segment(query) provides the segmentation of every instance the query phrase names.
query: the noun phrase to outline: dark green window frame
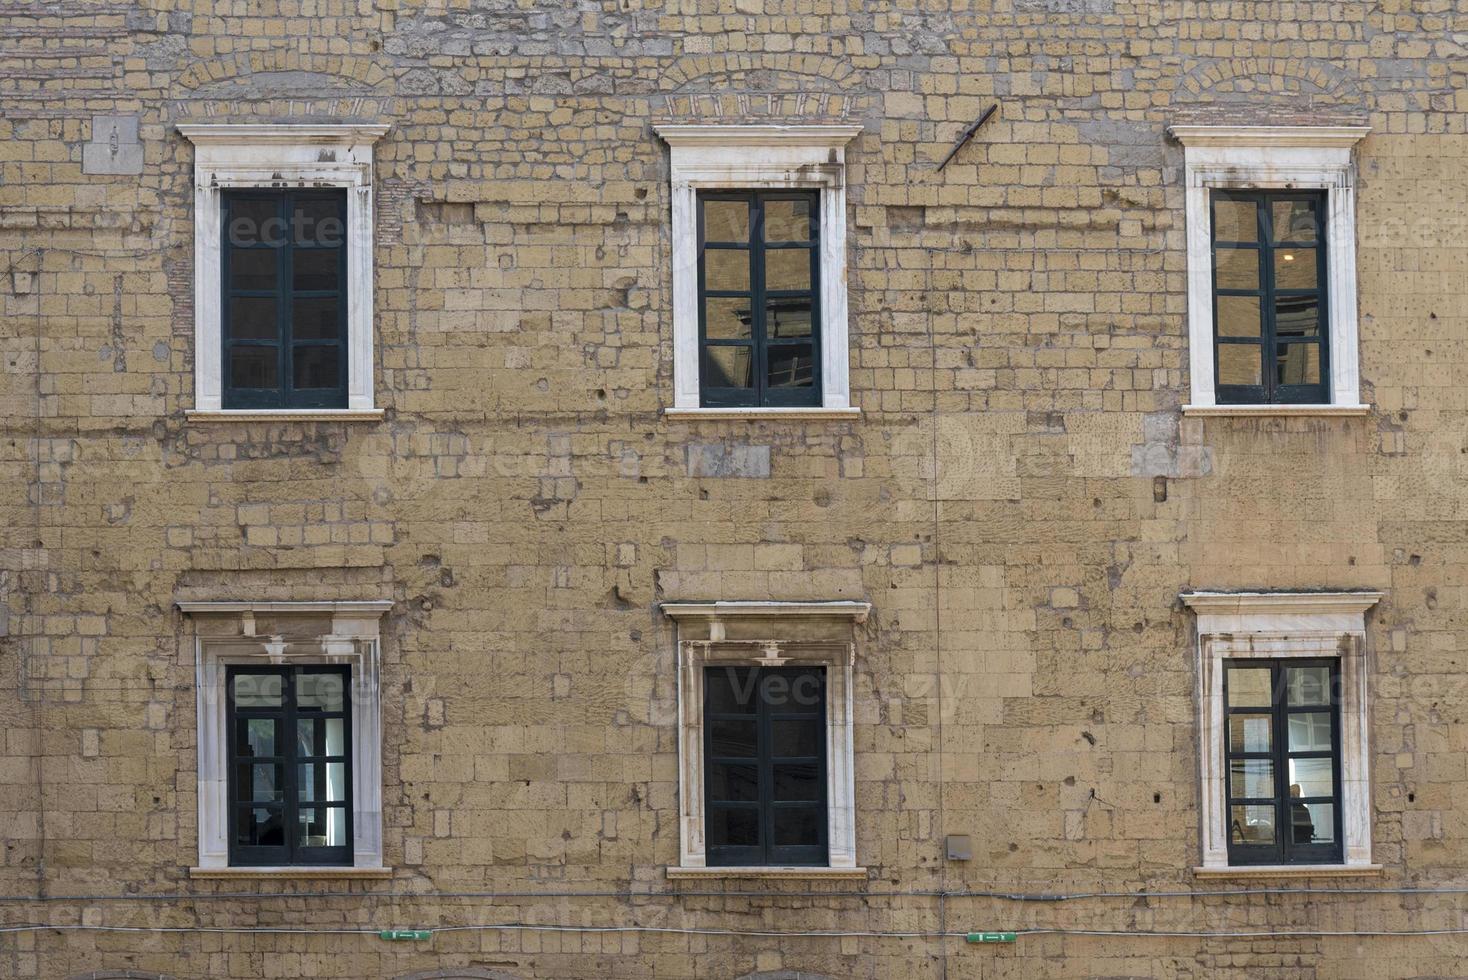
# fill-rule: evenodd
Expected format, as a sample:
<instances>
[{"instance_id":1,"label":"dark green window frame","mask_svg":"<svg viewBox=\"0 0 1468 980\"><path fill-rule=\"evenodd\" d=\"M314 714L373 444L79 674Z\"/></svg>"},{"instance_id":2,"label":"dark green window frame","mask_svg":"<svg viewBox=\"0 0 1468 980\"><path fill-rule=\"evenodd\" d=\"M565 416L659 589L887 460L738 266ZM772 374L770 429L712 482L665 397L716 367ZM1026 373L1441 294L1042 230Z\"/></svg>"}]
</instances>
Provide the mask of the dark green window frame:
<instances>
[{"instance_id":1,"label":"dark green window frame","mask_svg":"<svg viewBox=\"0 0 1468 980\"><path fill-rule=\"evenodd\" d=\"M1336 864L1342 862L1344 823L1342 801L1340 663L1336 658L1224 660L1224 724L1225 790L1229 865ZM1328 760L1332 793L1295 793L1296 763L1317 764ZM1245 683L1240 671L1269 672L1267 693L1255 694L1260 685ZM1314 740L1327 729L1330 745L1322 750ZM1328 680L1322 692L1317 681L1323 671Z\"/></svg>"},{"instance_id":2,"label":"dark green window frame","mask_svg":"<svg viewBox=\"0 0 1468 980\"><path fill-rule=\"evenodd\" d=\"M812 190L732 191L699 191L697 196L699 341L700 345L700 397L703 407L819 407L822 401L820 274L820 192ZM768 251L805 250L809 260L809 288L780 290L767 289L765 270ZM764 241L766 208L774 202L806 201L809 239ZM748 289L709 289L706 282L706 261L709 251L742 251L748 255ZM747 237L732 241L708 239L704 210L709 202L742 202L748 206ZM728 329L710 331L710 306L719 307L719 300L742 302L735 314L747 330L746 336L730 337ZM795 324L808 319L808 335L782 334L778 321L783 307ZM743 383L727 369L731 363L746 373Z\"/></svg>"},{"instance_id":3,"label":"dark green window frame","mask_svg":"<svg viewBox=\"0 0 1468 980\"><path fill-rule=\"evenodd\" d=\"M1327 217L1327 199L1324 191L1251 191L1213 190L1210 196L1210 223L1213 276L1213 312L1216 397L1219 404L1329 404L1330 396ZM1307 287L1282 283L1279 269L1287 269L1291 261L1307 261L1314 256L1314 282ZM1253 207L1254 223L1220 219L1220 208L1229 208L1235 217L1243 206ZM1288 227L1278 218L1289 217Z\"/></svg>"},{"instance_id":4,"label":"dark green window frame","mask_svg":"<svg viewBox=\"0 0 1468 980\"><path fill-rule=\"evenodd\" d=\"M221 310L222 402L224 409L334 409L348 407L347 193L344 188L303 189L232 189L221 192ZM323 238L318 223L293 221L298 211L336 218L339 235ZM296 288L299 279L328 271L334 272L334 288ZM253 219L262 215L280 222L277 232L263 232ZM246 234L235 235L237 218L250 223ZM317 324L308 331L304 318L314 312Z\"/></svg>"},{"instance_id":5,"label":"dark green window frame","mask_svg":"<svg viewBox=\"0 0 1468 980\"><path fill-rule=\"evenodd\" d=\"M353 862L353 784L350 667L316 664L293 667L230 666L227 671L228 811L229 859L231 866L350 866ZM340 687L337 709L302 705L299 695L304 674L324 678ZM329 828L333 811L342 830L340 845L309 843L321 834L302 834L302 827L318 832ZM327 754L310 750L328 744L325 726L332 721L341 722L341 752ZM330 766L342 766L344 791L342 800L327 801ZM259 725L271 732L271 753L256 753L252 747L259 742ZM258 693L278 689L279 697ZM309 742L302 743L302 732L309 732ZM264 769L263 779L256 776L256 767Z\"/></svg>"},{"instance_id":6,"label":"dark green window frame","mask_svg":"<svg viewBox=\"0 0 1468 980\"><path fill-rule=\"evenodd\" d=\"M825 667L706 666L705 671L704 739L706 857L709 866L825 866L828 862L826 684Z\"/></svg>"}]
</instances>

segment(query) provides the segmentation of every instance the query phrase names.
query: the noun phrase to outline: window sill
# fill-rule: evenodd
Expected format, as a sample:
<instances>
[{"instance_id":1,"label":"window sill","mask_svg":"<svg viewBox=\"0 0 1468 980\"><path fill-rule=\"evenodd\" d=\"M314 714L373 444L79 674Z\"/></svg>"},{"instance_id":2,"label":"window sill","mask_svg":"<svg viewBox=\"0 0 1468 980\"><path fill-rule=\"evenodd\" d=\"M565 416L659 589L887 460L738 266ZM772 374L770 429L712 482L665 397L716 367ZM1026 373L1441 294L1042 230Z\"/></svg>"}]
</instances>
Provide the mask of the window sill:
<instances>
[{"instance_id":1,"label":"window sill","mask_svg":"<svg viewBox=\"0 0 1468 980\"><path fill-rule=\"evenodd\" d=\"M364 422L381 420L385 414L383 409L346 409L304 410L287 409L283 410L189 410L184 413L189 422L288 422L319 421Z\"/></svg>"},{"instance_id":2,"label":"window sill","mask_svg":"<svg viewBox=\"0 0 1468 980\"><path fill-rule=\"evenodd\" d=\"M1383 865L1274 865L1207 867L1194 867L1193 872L1195 878L1224 879L1237 878L1339 877L1380 876L1383 872Z\"/></svg>"},{"instance_id":3,"label":"window sill","mask_svg":"<svg viewBox=\"0 0 1468 980\"><path fill-rule=\"evenodd\" d=\"M385 867L302 866L269 866L265 867L244 867L212 868L190 867L189 876L195 879L321 879L325 878L368 879L387 879L392 877L394 869Z\"/></svg>"},{"instance_id":4,"label":"window sill","mask_svg":"<svg viewBox=\"0 0 1468 980\"><path fill-rule=\"evenodd\" d=\"M665 408L663 413L667 418L691 420L741 419L746 420L843 420L860 418L861 408L853 406L845 408L789 408L745 407L723 408Z\"/></svg>"},{"instance_id":5,"label":"window sill","mask_svg":"<svg viewBox=\"0 0 1468 980\"><path fill-rule=\"evenodd\" d=\"M666 867L667 879L867 879L867 869L862 867L855 868L746 866L742 867L720 867L698 868Z\"/></svg>"},{"instance_id":6,"label":"window sill","mask_svg":"<svg viewBox=\"0 0 1468 980\"><path fill-rule=\"evenodd\" d=\"M1248 417L1299 416L1363 416L1370 414L1371 406L1365 404L1345 405L1306 405L1284 404L1244 405L1189 405L1182 406L1183 416Z\"/></svg>"}]
</instances>

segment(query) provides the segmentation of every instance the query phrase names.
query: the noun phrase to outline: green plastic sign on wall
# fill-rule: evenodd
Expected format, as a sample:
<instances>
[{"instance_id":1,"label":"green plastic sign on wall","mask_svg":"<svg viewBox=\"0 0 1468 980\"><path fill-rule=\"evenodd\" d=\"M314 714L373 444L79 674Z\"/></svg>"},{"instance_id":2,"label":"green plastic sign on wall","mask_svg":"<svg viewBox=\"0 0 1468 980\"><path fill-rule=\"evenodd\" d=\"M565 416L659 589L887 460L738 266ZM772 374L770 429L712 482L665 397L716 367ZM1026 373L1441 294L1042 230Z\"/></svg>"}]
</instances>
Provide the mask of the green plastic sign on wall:
<instances>
[{"instance_id":1,"label":"green plastic sign on wall","mask_svg":"<svg viewBox=\"0 0 1468 980\"><path fill-rule=\"evenodd\" d=\"M393 941L426 940L431 938L431 930L383 930L379 932L379 937L384 940Z\"/></svg>"},{"instance_id":2,"label":"green plastic sign on wall","mask_svg":"<svg viewBox=\"0 0 1468 980\"><path fill-rule=\"evenodd\" d=\"M1016 941L1016 932L970 932L966 938L968 943L1012 943Z\"/></svg>"}]
</instances>

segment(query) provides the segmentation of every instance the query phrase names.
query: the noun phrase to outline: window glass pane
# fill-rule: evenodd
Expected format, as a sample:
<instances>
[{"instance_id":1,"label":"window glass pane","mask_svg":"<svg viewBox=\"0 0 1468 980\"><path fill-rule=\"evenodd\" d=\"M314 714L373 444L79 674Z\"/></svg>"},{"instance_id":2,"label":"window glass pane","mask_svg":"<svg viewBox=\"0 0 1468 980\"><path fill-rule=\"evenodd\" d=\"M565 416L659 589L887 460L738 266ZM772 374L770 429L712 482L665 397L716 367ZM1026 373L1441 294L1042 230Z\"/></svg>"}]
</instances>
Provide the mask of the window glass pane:
<instances>
[{"instance_id":1,"label":"window glass pane","mask_svg":"<svg viewBox=\"0 0 1468 980\"><path fill-rule=\"evenodd\" d=\"M232 249L229 254L230 278L229 288L236 290L274 290L277 285L276 281L279 253L272 249Z\"/></svg>"},{"instance_id":2,"label":"window glass pane","mask_svg":"<svg viewBox=\"0 0 1468 980\"><path fill-rule=\"evenodd\" d=\"M772 724L772 740L771 755L775 757L810 757L823 755L826 729L819 719L799 720L773 719Z\"/></svg>"},{"instance_id":3,"label":"window glass pane","mask_svg":"<svg viewBox=\"0 0 1468 980\"><path fill-rule=\"evenodd\" d=\"M321 297L295 298L292 303L292 334L294 340L332 340L341 338L341 301L337 296Z\"/></svg>"},{"instance_id":4,"label":"window glass pane","mask_svg":"<svg viewBox=\"0 0 1468 980\"><path fill-rule=\"evenodd\" d=\"M749 215L749 203L744 201L703 200L704 240L710 242L746 243L750 240Z\"/></svg>"},{"instance_id":5,"label":"window glass pane","mask_svg":"<svg viewBox=\"0 0 1468 980\"><path fill-rule=\"evenodd\" d=\"M237 740L236 753L240 756L275 756L282 747L279 746L278 731L279 720L272 718L237 719Z\"/></svg>"},{"instance_id":6,"label":"window glass pane","mask_svg":"<svg viewBox=\"0 0 1468 980\"><path fill-rule=\"evenodd\" d=\"M1267 759L1238 759L1230 761L1230 796L1234 798L1271 798L1275 796L1274 768L1272 761Z\"/></svg>"},{"instance_id":7,"label":"window glass pane","mask_svg":"<svg viewBox=\"0 0 1468 980\"><path fill-rule=\"evenodd\" d=\"M273 346L260 347L233 347L229 355L229 384L235 388L274 388L278 386L278 349Z\"/></svg>"},{"instance_id":8,"label":"window glass pane","mask_svg":"<svg viewBox=\"0 0 1468 980\"><path fill-rule=\"evenodd\" d=\"M264 802L284 802L284 766L276 763L248 763L235 766L236 778L235 791L238 799L243 801Z\"/></svg>"},{"instance_id":9,"label":"window glass pane","mask_svg":"<svg viewBox=\"0 0 1468 980\"><path fill-rule=\"evenodd\" d=\"M1278 383L1282 385L1315 384L1320 383L1319 345L1314 343L1278 344Z\"/></svg>"},{"instance_id":10,"label":"window glass pane","mask_svg":"<svg viewBox=\"0 0 1468 980\"><path fill-rule=\"evenodd\" d=\"M1289 763L1289 776L1290 784L1289 793L1291 797L1329 797L1334 795L1333 761L1329 758L1310 758L1302 759L1290 758Z\"/></svg>"},{"instance_id":11,"label":"window glass pane","mask_svg":"<svg viewBox=\"0 0 1468 980\"><path fill-rule=\"evenodd\" d=\"M757 754L756 722L752 720L713 720L708 722L710 729L710 750L713 755L723 757L735 757L753 759Z\"/></svg>"},{"instance_id":12,"label":"window glass pane","mask_svg":"<svg viewBox=\"0 0 1468 980\"><path fill-rule=\"evenodd\" d=\"M283 244L283 223L280 219L280 202L278 196L262 197L245 197L231 196L226 234L229 245L245 246L263 244Z\"/></svg>"},{"instance_id":13,"label":"window glass pane","mask_svg":"<svg viewBox=\"0 0 1468 980\"><path fill-rule=\"evenodd\" d=\"M780 712L818 712L825 703L825 670L809 668L785 668L772 673L771 684L765 691L772 708Z\"/></svg>"},{"instance_id":14,"label":"window glass pane","mask_svg":"<svg viewBox=\"0 0 1468 980\"><path fill-rule=\"evenodd\" d=\"M1271 202L1272 233L1274 242L1288 241L1309 243L1316 241L1316 231L1317 221L1314 212L1319 200L1313 199L1304 200L1275 200Z\"/></svg>"},{"instance_id":15,"label":"window glass pane","mask_svg":"<svg viewBox=\"0 0 1468 980\"><path fill-rule=\"evenodd\" d=\"M345 721L341 718L319 718L298 719L297 724L298 741L297 746L298 754L302 756L345 756Z\"/></svg>"},{"instance_id":16,"label":"window glass pane","mask_svg":"<svg viewBox=\"0 0 1468 980\"><path fill-rule=\"evenodd\" d=\"M706 711L710 713L753 713L755 709L753 689L755 684L754 668L720 667L710 667L705 670L705 699Z\"/></svg>"},{"instance_id":17,"label":"window glass pane","mask_svg":"<svg viewBox=\"0 0 1468 980\"><path fill-rule=\"evenodd\" d=\"M791 297L767 300L766 312L766 334L768 338L777 339L800 337L809 337L812 331L811 306L811 299L807 297Z\"/></svg>"},{"instance_id":18,"label":"window glass pane","mask_svg":"<svg viewBox=\"0 0 1468 980\"><path fill-rule=\"evenodd\" d=\"M282 703L282 677L278 674L264 674L244 673L233 676L233 695L236 708L259 708L280 707Z\"/></svg>"},{"instance_id":19,"label":"window glass pane","mask_svg":"<svg viewBox=\"0 0 1468 980\"><path fill-rule=\"evenodd\" d=\"M753 388L753 361L751 348L744 346L705 346L703 350L703 382L706 387L727 388Z\"/></svg>"},{"instance_id":20,"label":"window glass pane","mask_svg":"<svg viewBox=\"0 0 1468 980\"><path fill-rule=\"evenodd\" d=\"M808 291L811 287L812 250L803 249L770 249L765 252L765 289L771 291Z\"/></svg>"},{"instance_id":21,"label":"window glass pane","mask_svg":"<svg viewBox=\"0 0 1468 980\"><path fill-rule=\"evenodd\" d=\"M293 387L297 389L327 389L339 387L341 383L340 374L340 348L334 346L321 346L296 347L293 353Z\"/></svg>"},{"instance_id":22,"label":"window glass pane","mask_svg":"<svg viewBox=\"0 0 1468 980\"><path fill-rule=\"evenodd\" d=\"M1253 201L1229 200L1215 196L1213 204L1214 228L1214 238L1218 241L1256 242L1258 238L1257 204Z\"/></svg>"},{"instance_id":23,"label":"window glass pane","mask_svg":"<svg viewBox=\"0 0 1468 980\"><path fill-rule=\"evenodd\" d=\"M807 344L772 346L768 352L768 385L772 388L789 388L810 387L813 382L813 362L811 346Z\"/></svg>"},{"instance_id":24,"label":"window glass pane","mask_svg":"<svg viewBox=\"0 0 1468 980\"><path fill-rule=\"evenodd\" d=\"M1259 297L1227 296L1217 296L1217 334L1221 336L1259 337L1261 333L1261 306Z\"/></svg>"},{"instance_id":25,"label":"window glass pane","mask_svg":"<svg viewBox=\"0 0 1468 980\"><path fill-rule=\"evenodd\" d=\"M1330 751L1333 747L1331 715L1325 712L1315 713L1292 713L1288 715L1288 751L1295 752Z\"/></svg>"},{"instance_id":26,"label":"window glass pane","mask_svg":"<svg viewBox=\"0 0 1468 980\"><path fill-rule=\"evenodd\" d=\"M822 807L782 807L773 810L773 830L774 844L783 846L794 845L819 845L826 818Z\"/></svg>"},{"instance_id":27,"label":"window glass pane","mask_svg":"<svg viewBox=\"0 0 1468 980\"><path fill-rule=\"evenodd\" d=\"M1335 805L1331 803L1303 803L1295 802L1290 805L1292 842L1298 844L1329 844L1335 842Z\"/></svg>"},{"instance_id":28,"label":"window glass pane","mask_svg":"<svg viewBox=\"0 0 1468 980\"><path fill-rule=\"evenodd\" d=\"M297 678L296 702L298 710L306 711L317 710L336 712L342 711L345 705L344 675L338 672L318 672L304 671Z\"/></svg>"},{"instance_id":29,"label":"window glass pane","mask_svg":"<svg viewBox=\"0 0 1468 980\"><path fill-rule=\"evenodd\" d=\"M1227 675L1228 706L1235 707L1271 706L1273 702L1272 697L1272 672L1270 668L1242 667L1228 667Z\"/></svg>"},{"instance_id":30,"label":"window glass pane","mask_svg":"<svg viewBox=\"0 0 1468 980\"><path fill-rule=\"evenodd\" d=\"M285 842L283 808L279 807L246 807L236 809L236 843L245 846L283 846Z\"/></svg>"},{"instance_id":31,"label":"window glass pane","mask_svg":"<svg viewBox=\"0 0 1468 980\"><path fill-rule=\"evenodd\" d=\"M302 802L339 802L345 800L345 762L318 762L298 765L297 799Z\"/></svg>"},{"instance_id":32,"label":"window glass pane","mask_svg":"<svg viewBox=\"0 0 1468 980\"><path fill-rule=\"evenodd\" d=\"M315 195L297 195L292 217L292 242L301 245L320 245L339 246L343 243L345 228L342 216L344 196L336 194L327 196Z\"/></svg>"},{"instance_id":33,"label":"window glass pane","mask_svg":"<svg viewBox=\"0 0 1468 980\"><path fill-rule=\"evenodd\" d=\"M344 808L304 807L297 810L297 847L312 847L343 846L348 844L345 833L346 817Z\"/></svg>"},{"instance_id":34,"label":"window glass pane","mask_svg":"<svg viewBox=\"0 0 1468 980\"><path fill-rule=\"evenodd\" d=\"M726 291L745 292L750 289L750 252L743 249L718 249L711 248L703 250L705 275L704 288L709 291Z\"/></svg>"},{"instance_id":35,"label":"window glass pane","mask_svg":"<svg viewBox=\"0 0 1468 980\"><path fill-rule=\"evenodd\" d=\"M708 793L710 799L716 801L739 802L758 801L758 771L755 765L723 764L714 764L709 766Z\"/></svg>"},{"instance_id":36,"label":"window glass pane","mask_svg":"<svg viewBox=\"0 0 1468 980\"><path fill-rule=\"evenodd\" d=\"M1302 706L1326 705L1330 703L1330 666L1312 666L1294 667L1286 667L1286 703L1291 707Z\"/></svg>"},{"instance_id":37,"label":"window glass pane","mask_svg":"<svg viewBox=\"0 0 1468 980\"><path fill-rule=\"evenodd\" d=\"M822 789L820 781L820 768L817 764L797 763L778 763L773 766L773 781L774 799L780 801L819 802L822 796Z\"/></svg>"},{"instance_id":38,"label":"window glass pane","mask_svg":"<svg viewBox=\"0 0 1468 980\"><path fill-rule=\"evenodd\" d=\"M228 334L231 339L274 340L279 336L276 298L272 296L256 297L230 296L229 301L229 311Z\"/></svg>"},{"instance_id":39,"label":"window glass pane","mask_svg":"<svg viewBox=\"0 0 1468 980\"><path fill-rule=\"evenodd\" d=\"M1220 289L1255 290L1259 289L1259 251L1255 249L1240 249L1219 247L1215 249L1216 271L1216 287Z\"/></svg>"},{"instance_id":40,"label":"window glass pane","mask_svg":"<svg viewBox=\"0 0 1468 980\"><path fill-rule=\"evenodd\" d=\"M1296 337L1319 337L1319 297L1312 296L1286 296L1276 297L1276 335L1279 340Z\"/></svg>"},{"instance_id":41,"label":"window glass pane","mask_svg":"<svg viewBox=\"0 0 1468 980\"><path fill-rule=\"evenodd\" d=\"M304 249L292 252L293 289L300 291L337 290L339 283L340 252L336 249Z\"/></svg>"},{"instance_id":42,"label":"window glass pane","mask_svg":"<svg viewBox=\"0 0 1468 980\"><path fill-rule=\"evenodd\" d=\"M746 340L752 338L752 307L750 298L708 297L705 301L705 332L708 339Z\"/></svg>"},{"instance_id":43,"label":"window glass pane","mask_svg":"<svg viewBox=\"0 0 1468 980\"><path fill-rule=\"evenodd\" d=\"M1267 752L1271 750L1272 740L1272 730L1270 715L1235 714L1228 717L1229 741L1228 748L1230 752Z\"/></svg>"},{"instance_id":44,"label":"window glass pane","mask_svg":"<svg viewBox=\"0 0 1468 980\"><path fill-rule=\"evenodd\" d=\"M752 808L731 808L713 807L707 815L710 843L717 845L744 846L756 846L760 843L759 832L759 810Z\"/></svg>"},{"instance_id":45,"label":"window glass pane","mask_svg":"<svg viewBox=\"0 0 1468 980\"><path fill-rule=\"evenodd\" d=\"M1280 289L1313 289L1317 287L1317 254L1314 248L1279 247L1274 251L1275 273L1275 288Z\"/></svg>"},{"instance_id":46,"label":"window glass pane","mask_svg":"<svg viewBox=\"0 0 1468 980\"><path fill-rule=\"evenodd\" d=\"M810 199L797 200L769 200L764 203L764 242L810 241L813 219Z\"/></svg>"},{"instance_id":47,"label":"window glass pane","mask_svg":"<svg viewBox=\"0 0 1468 980\"><path fill-rule=\"evenodd\" d=\"M1275 842L1275 805L1248 804L1230 806L1230 839L1237 844L1271 844Z\"/></svg>"},{"instance_id":48,"label":"window glass pane","mask_svg":"<svg viewBox=\"0 0 1468 980\"><path fill-rule=\"evenodd\" d=\"M1220 344L1218 348L1218 385L1262 385L1261 349L1258 345L1248 344Z\"/></svg>"}]
</instances>

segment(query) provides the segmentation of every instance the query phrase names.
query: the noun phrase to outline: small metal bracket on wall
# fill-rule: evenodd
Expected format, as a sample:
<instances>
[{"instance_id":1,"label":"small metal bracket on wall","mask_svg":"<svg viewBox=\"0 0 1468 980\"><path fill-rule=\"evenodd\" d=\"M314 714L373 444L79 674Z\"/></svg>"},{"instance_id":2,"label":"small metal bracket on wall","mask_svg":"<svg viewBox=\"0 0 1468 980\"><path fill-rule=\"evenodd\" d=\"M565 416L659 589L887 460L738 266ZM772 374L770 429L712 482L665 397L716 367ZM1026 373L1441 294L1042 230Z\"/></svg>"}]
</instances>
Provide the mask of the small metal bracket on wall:
<instances>
[{"instance_id":1,"label":"small metal bracket on wall","mask_svg":"<svg viewBox=\"0 0 1468 980\"><path fill-rule=\"evenodd\" d=\"M938 166L935 172L941 172L956 154L973 136L977 131L1000 107L997 102L992 105L972 124L962 133L954 145Z\"/></svg>"}]
</instances>

